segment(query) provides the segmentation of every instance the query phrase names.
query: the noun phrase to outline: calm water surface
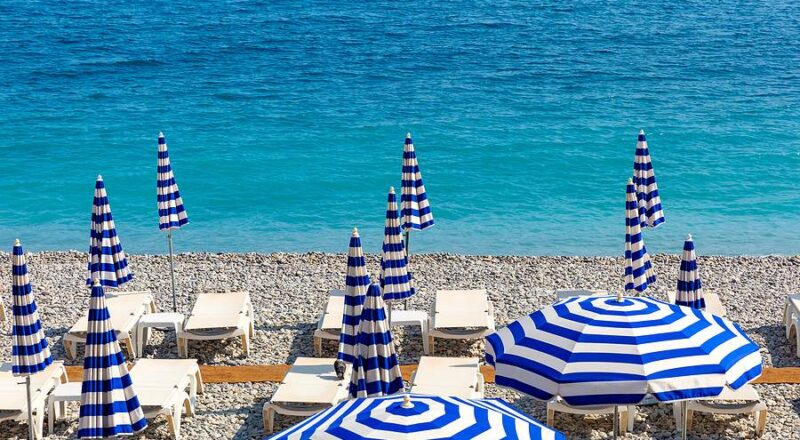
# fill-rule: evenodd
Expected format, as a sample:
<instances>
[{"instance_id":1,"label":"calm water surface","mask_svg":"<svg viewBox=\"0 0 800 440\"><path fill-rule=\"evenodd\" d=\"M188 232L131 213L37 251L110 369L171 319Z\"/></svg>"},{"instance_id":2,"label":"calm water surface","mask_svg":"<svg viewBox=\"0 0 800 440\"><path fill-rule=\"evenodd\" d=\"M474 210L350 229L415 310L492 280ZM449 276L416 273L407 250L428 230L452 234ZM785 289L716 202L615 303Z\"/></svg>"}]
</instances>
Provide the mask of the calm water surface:
<instances>
[{"instance_id":1,"label":"calm water surface","mask_svg":"<svg viewBox=\"0 0 800 440\"><path fill-rule=\"evenodd\" d=\"M631 172L637 129L646 129L668 222L645 237L650 252L679 252L686 232L694 233L699 254L800 254L800 5L796 2L653 2L649 4L592 2L571 8L556 2L371 3L367 6L337 2L131 2L87 1L63 3L8 0L0 3L0 244L9 250L16 236L31 250L87 248L94 176L103 174L122 243L128 252L164 253L167 245L157 227L155 191L156 135L164 130L191 222L175 236L178 251L345 251L351 226L359 226L367 252L379 250L387 188L399 184L404 133L412 131L437 225L412 237L412 251L484 254L621 254L623 250L625 181Z\"/></svg>"}]
</instances>

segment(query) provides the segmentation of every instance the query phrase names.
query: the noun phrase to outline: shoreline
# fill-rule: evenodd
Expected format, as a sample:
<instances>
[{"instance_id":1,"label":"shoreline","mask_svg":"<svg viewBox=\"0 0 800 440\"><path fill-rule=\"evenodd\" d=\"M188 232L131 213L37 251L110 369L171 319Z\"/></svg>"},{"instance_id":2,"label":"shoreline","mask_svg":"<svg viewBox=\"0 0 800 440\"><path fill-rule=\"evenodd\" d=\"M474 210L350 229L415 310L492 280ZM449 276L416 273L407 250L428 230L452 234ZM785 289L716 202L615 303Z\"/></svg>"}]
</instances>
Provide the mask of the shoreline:
<instances>
[{"instance_id":1,"label":"shoreline","mask_svg":"<svg viewBox=\"0 0 800 440\"><path fill-rule=\"evenodd\" d=\"M179 312L189 312L196 292L249 290L255 311L256 336L251 340L251 356L244 358L239 341L191 343L188 356L208 365L290 364L297 356L313 356L312 334L329 289L343 287L346 262L345 254L313 253L280 253L183 253L176 256L176 274ZM446 288L486 288L494 305L498 329L513 320L553 302L555 288L598 288L616 292L623 287L623 257L577 257L473 256L446 254L412 254L410 266L414 273L419 293L408 302L411 309L429 311L435 290ZM800 292L800 257L724 257L702 256L697 261L705 289L718 293L727 309L729 319L738 323L760 347L765 366L796 367L800 364L782 326L783 297L789 292ZM62 336L87 308L89 292L85 285L86 252L28 252L28 267L42 321L55 359L64 359ZM261 432L261 405L274 393L275 383L251 384L209 384L209 392L200 397L197 417L186 419L182 427L187 438L207 439L224 438L264 438ZM800 421L795 401L800 401L800 385L755 385L770 408L766 438L792 438ZM135 278L120 290L151 290L161 311L171 308L168 257L161 255L133 255L128 258ZM674 431L671 406L642 407L631 439L668 438ZM572 438L600 439L610 430L607 418L559 415L555 426ZM751 418L715 419L703 415L692 435L724 439L741 431L752 432ZM660 254L652 256L658 280L648 294L666 301L666 293L675 289L680 256ZM421 337L417 329L393 331L400 363L416 363L422 354ZM487 396L508 399L539 420L544 420L544 404L493 385L487 387ZM144 348L143 357L177 358L174 332L157 332ZM437 356L483 356L482 344L437 339ZM77 424L73 407L68 418L57 424L54 439L72 438ZM0 271L1 298L8 311L10 271ZM147 438L168 438L166 426L160 418L146 434ZM0 361L10 361L10 338L0 338ZM379 268L379 255L366 254L367 270L373 277ZM10 437L24 438L26 427L3 423L0 428L12 427ZM323 357L335 356L336 345L333 341L323 344ZM299 419L279 416L277 428L283 429ZM70 365L81 365L82 357L66 362Z\"/></svg>"}]
</instances>

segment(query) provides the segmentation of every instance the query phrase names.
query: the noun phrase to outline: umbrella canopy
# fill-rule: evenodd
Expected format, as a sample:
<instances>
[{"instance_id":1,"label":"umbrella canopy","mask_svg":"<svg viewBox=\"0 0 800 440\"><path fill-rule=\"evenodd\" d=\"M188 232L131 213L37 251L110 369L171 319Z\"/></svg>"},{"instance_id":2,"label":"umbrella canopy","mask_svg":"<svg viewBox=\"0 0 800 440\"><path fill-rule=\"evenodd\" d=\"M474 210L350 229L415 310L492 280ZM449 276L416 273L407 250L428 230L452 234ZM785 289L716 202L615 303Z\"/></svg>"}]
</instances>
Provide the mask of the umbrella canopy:
<instances>
[{"instance_id":1,"label":"umbrella canopy","mask_svg":"<svg viewBox=\"0 0 800 440\"><path fill-rule=\"evenodd\" d=\"M651 261L646 249L640 227L636 196L632 179L629 179L627 184L626 203L625 267L625 290L628 292L644 292L648 286L656 281L656 276L652 269Z\"/></svg>"},{"instance_id":2,"label":"umbrella canopy","mask_svg":"<svg viewBox=\"0 0 800 440\"><path fill-rule=\"evenodd\" d=\"M51 353L46 339L43 332L29 278L25 256L20 242L16 239L12 252L12 312L13 316L12 327L12 374L19 376L29 375L43 370L52 363Z\"/></svg>"},{"instance_id":3,"label":"umbrella canopy","mask_svg":"<svg viewBox=\"0 0 800 440\"><path fill-rule=\"evenodd\" d=\"M382 250L380 282L385 301L394 301L407 299L416 293L411 281L407 266L407 257L405 253L397 207L396 198L394 187L390 187L387 203L384 237Z\"/></svg>"},{"instance_id":4,"label":"umbrella canopy","mask_svg":"<svg viewBox=\"0 0 800 440\"><path fill-rule=\"evenodd\" d=\"M350 363L354 362L356 350L356 339L359 328L359 322L362 312L366 290L370 283L360 239L357 228L354 228L351 235L347 257L347 273L345 283L345 296L344 300L345 306L343 316L343 323L339 341L339 348L337 359Z\"/></svg>"},{"instance_id":5,"label":"umbrella canopy","mask_svg":"<svg viewBox=\"0 0 800 440\"><path fill-rule=\"evenodd\" d=\"M655 176L647 143L644 131L640 130L636 147L634 166L633 180L635 185L640 216L640 222L642 227L656 227L665 221Z\"/></svg>"},{"instance_id":6,"label":"umbrella canopy","mask_svg":"<svg viewBox=\"0 0 800 440\"><path fill-rule=\"evenodd\" d=\"M174 175L171 166L166 142L163 133L159 133L158 144L157 185L157 195L159 218L159 230L180 228L189 221L178 187L175 181Z\"/></svg>"},{"instance_id":7,"label":"umbrella canopy","mask_svg":"<svg viewBox=\"0 0 800 440\"><path fill-rule=\"evenodd\" d=\"M388 325L385 309L380 287L376 284L371 284L368 288L359 323L359 330L356 340L356 351L349 391L351 397L375 397L393 394L402 390L404 386L402 377L392 341L392 335Z\"/></svg>"},{"instance_id":8,"label":"umbrella canopy","mask_svg":"<svg viewBox=\"0 0 800 440\"><path fill-rule=\"evenodd\" d=\"M697 268L697 264L693 239L689 234L684 244L682 257L680 265L679 278L677 284L676 304L701 309L705 309L705 303L701 280Z\"/></svg>"},{"instance_id":9,"label":"umbrella canopy","mask_svg":"<svg viewBox=\"0 0 800 440\"><path fill-rule=\"evenodd\" d=\"M360 398L346 401L315 415L274 436L269 440L288 440L313 439L326 440L341 439L351 440L384 439L389 440L412 439L494 439L557 440L566 439L563 434L539 423L500 399L481 399L471 400L454 397L443 397L412 394L405 394L376 398Z\"/></svg>"},{"instance_id":10,"label":"umbrella canopy","mask_svg":"<svg viewBox=\"0 0 800 440\"><path fill-rule=\"evenodd\" d=\"M133 388L126 363L119 346L114 329L110 326L110 315L105 303L104 289L98 280L94 280L91 293L85 349L79 418L78 438L101 438L132 434L141 431L148 425Z\"/></svg>"},{"instance_id":11,"label":"umbrella canopy","mask_svg":"<svg viewBox=\"0 0 800 440\"><path fill-rule=\"evenodd\" d=\"M424 186L410 133L407 133L405 141L403 156L402 177L401 206L402 227L407 230L423 230L434 225L434 220L431 212L430 205Z\"/></svg>"},{"instance_id":12,"label":"umbrella canopy","mask_svg":"<svg viewBox=\"0 0 800 440\"><path fill-rule=\"evenodd\" d=\"M761 375L761 359L758 346L734 323L700 310L678 306L647 297L571 297L522 318L487 337L486 361L496 369L496 384L514 389L543 401L559 396L571 405L618 405L638 403L649 393L662 402L718 396L726 385L736 389Z\"/></svg>"},{"instance_id":13,"label":"umbrella canopy","mask_svg":"<svg viewBox=\"0 0 800 440\"><path fill-rule=\"evenodd\" d=\"M96 183L93 202L91 226L89 255L87 285L91 285L93 279L98 279L103 286L112 287L118 287L132 279L133 275L130 269L115 228L115 225L102 176L98 175Z\"/></svg>"}]
</instances>

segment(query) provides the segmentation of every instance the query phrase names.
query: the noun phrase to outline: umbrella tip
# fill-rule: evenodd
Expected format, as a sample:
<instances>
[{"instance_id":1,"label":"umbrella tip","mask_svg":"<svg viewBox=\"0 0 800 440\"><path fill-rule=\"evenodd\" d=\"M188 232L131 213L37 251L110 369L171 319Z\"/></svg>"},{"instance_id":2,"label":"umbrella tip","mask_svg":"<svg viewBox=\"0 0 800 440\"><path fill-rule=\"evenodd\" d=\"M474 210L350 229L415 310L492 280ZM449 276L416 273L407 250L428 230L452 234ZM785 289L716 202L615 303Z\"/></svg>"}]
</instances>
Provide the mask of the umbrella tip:
<instances>
[{"instance_id":1,"label":"umbrella tip","mask_svg":"<svg viewBox=\"0 0 800 440\"><path fill-rule=\"evenodd\" d=\"M165 137L164 136L163 132L161 131L159 131L158 137L161 138Z\"/></svg>"},{"instance_id":2,"label":"umbrella tip","mask_svg":"<svg viewBox=\"0 0 800 440\"><path fill-rule=\"evenodd\" d=\"M407 408L405 409L412 408L413 408L414 405L411 402L410 396L407 394L405 394L403 398L403 402L401 406L403 408Z\"/></svg>"},{"instance_id":3,"label":"umbrella tip","mask_svg":"<svg viewBox=\"0 0 800 440\"><path fill-rule=\"evenodd\" d=\"M353 227L352 231L352 235L356 236L358 235L358 231L357 227Z\"/></svg>"},{"instance_id":4,"label":"umbrella tip","mask_svg":"<svg viewBox=\"0 0 800 440\"><path fill-rule=\"evenodd\" d=\"M20 246L21 244L19 239L17 239L19 238L15 239L14 246Z\"/></svg>"},{"instance_id":5,"label":"umbrella tip","mask_svg":"<svg viewBox=\"0 0 800 440\"><path fill-rule=\"evenodd\" d=\"M395 192L395 190L394 186L390 186L389 192L392 194L396 193Z\"/></svg>"},{"instance_id":6,"label":"umbrella tip","mask_svg":"<svg viewBox=\"0 0 800 440\"><path fill-rule=\"evenodd\" d=\"M691 241L692 239L692 235L690 234L688 234L686 239L687 241Z\"/></svg>"},{"instance_id":7,"label":"umbrella tip","mask_svg":"<svg viewBox=\"0 0 800 440\"><path fill-rule=\"evenodd\" d=\"M92 282L92 286L94 287L98 287L100 286L100 282L98 278L93 278Z\"/></svg>"},{"instance_id":8,"label":"umbrella tip","mask_svg":"<svg viewBox=\"0 0 800 440\"><path fill-rule=\"evenodd\" d=\"M103 180L103 179L102 175L98 174L96 178L96 180Z\"/></svg>"},{"instance_id":9,"label":"umbrella tip","mask_svg":"<svg viewBox=\"0 0 800 440\"><path fill-rule=\"evenodd\" d=\"M411 134L412 133L408 132L406 134L406 139L410 139L411 138Z\"/></svg>"},{"instance_id":10,"label":"umbrella tip","mask_svg":"<svg viewBox=\"0 0 800 440\"><path fill-rule=\"evenodd\" d=\"M632 177L629 177L627 181L627 184L633 184L633 180Z\"/></svg>"},{"instance_id":11,"label":"umbrella tip","mask_svg":"<svg viewBox=\"0 0 800 440\"><path fill-rule=\"evenodd\" d=\"M639 134L639 135L643 135L645 134L643 129L640 129Z\"/></svg>"},{"instance_id":12,"label":"umbrella tip","mask_svg":"<svg viewBox=\"0 0 800 440\"><path fill-rule=\"evenodd\" d=\"M618 302L622 302L623 300L623 293L621 292L620 291L617 295L617 300Z\"/></svg>"}]
</instances>

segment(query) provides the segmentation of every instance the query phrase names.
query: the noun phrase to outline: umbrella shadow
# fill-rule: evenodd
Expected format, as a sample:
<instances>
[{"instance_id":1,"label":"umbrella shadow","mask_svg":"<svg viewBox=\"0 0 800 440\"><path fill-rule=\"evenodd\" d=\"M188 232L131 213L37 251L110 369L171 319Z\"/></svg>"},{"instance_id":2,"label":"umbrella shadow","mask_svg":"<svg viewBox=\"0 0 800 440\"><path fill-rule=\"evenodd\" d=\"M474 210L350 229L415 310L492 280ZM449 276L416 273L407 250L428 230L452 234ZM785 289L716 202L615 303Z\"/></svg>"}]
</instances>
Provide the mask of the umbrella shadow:
<instances>
[{"instance_id":1,"label":"umbrella shadow","mask_svg":"<svg viewBox=\"0 0 800 440\"><path fill-rule=\"evenodd\" d=\"M786 338L785 329L782 325L767 325L745 330L762 348L762 355L771 357L767 364L773 367L795 367L800 365L799 359L796 356L796 352L795 339L790 340Z\"/></svg>"},{"instance_id":2,"label":"umbrella shadow","mask_svg":"<svg viewBox=\"0 0 800 440\"><path fill-rule=\"evenodd\" d=\"M290 332L294 335L289 344L288 353L285 359L285 363L290 364L294 362L298 357L315 357L313 345L313 334L317 324L311 323L295 323L286 325L255 325L256 334L267 340L271 339L270 334ZM338 346L333 341L323 340L323 352L321 357L335 357ZM332 356L328 356L332 347Z\"/></svg>"}]
</instances>

